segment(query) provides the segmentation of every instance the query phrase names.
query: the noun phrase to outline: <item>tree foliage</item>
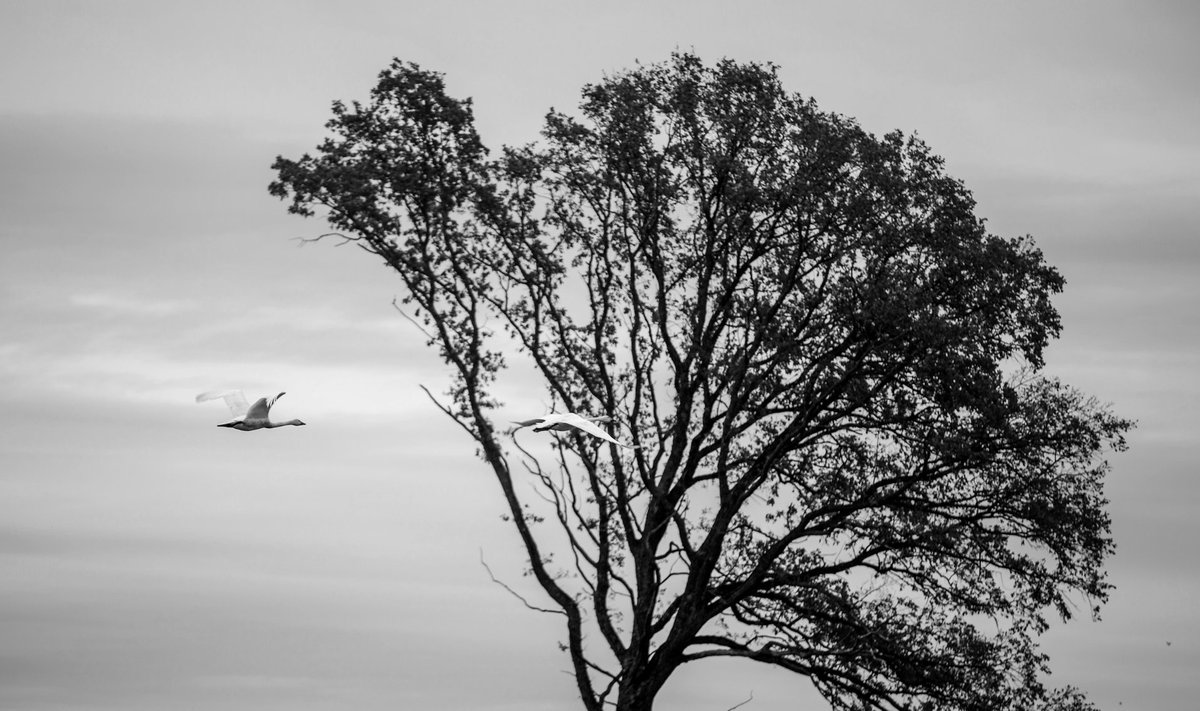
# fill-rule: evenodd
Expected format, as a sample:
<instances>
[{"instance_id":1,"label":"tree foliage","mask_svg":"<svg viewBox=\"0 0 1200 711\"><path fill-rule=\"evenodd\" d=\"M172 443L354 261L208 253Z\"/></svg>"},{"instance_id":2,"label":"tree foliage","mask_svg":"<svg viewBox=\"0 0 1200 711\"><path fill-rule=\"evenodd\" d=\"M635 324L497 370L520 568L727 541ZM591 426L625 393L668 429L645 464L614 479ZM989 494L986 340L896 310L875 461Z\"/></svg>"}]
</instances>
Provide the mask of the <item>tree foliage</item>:
<instances>
[{"instance_id":1,"label":"tree foliage","mask_svg":"<svg viewBox=\"0 0 1200 711\"><path fill-rule=\"evenodd\" d=\"M540 141L490 156L475 132L470 102L449 98L440 75L397 60L381 74L368 103L334 104L329 136L312 156L276 160L272 191L300 215L318 216L385 262L404 281L404 307L447 363L453 379L442 409L468 433L499 483L534 577L566 624L566 641L584 708L648 709L670 675L683 664L713 657L741 657L804 674L837 709L979 709L1090 708L1080 692L1043 687L1048 660L1036 644L1051 615L1069 618L1081 603L1094 615L1109 591L1101 565L1113 547L1102 489L1106 449L1122 449L1128 422L1043 372L1043 350L1061 327L1051 300L1064 282L1030 240L989 235L968 191L918 139L895 132L878 137L782 88L773 67L675 54L669 61L621 73L584 88L578 116L549 112ZM498 426L497 379L516 363L535 372L556 409L611 415L639 450L623 450L572 434L558 436L552 456L536 455ZM530 478L547 504L528 494Z\"/></svg>"}]
</instances>

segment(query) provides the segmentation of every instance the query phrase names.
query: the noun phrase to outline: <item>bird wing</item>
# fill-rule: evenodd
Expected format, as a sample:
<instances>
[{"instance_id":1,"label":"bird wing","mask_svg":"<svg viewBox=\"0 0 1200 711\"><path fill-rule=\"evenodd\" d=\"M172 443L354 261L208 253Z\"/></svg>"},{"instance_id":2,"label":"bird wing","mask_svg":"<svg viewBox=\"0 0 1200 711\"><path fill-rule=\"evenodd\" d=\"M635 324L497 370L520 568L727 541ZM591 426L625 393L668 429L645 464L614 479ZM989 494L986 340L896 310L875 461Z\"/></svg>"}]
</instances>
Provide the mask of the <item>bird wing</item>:
<instances>
[{"instance_id":1,"label":"bird wing","mask_svg":"<svg viewBox=\"0 0 1200 711\"><path fill-rule=\"evenodd\" d=\"M266 398L264 397L258 399L249 409L246 413L244 420L264 420L268 419L269 405Z\"/></svg>"},{"instance_id":2,"label":"bird wing","mask_svg":"<svg viewBox=\"0 0 1200 711\"><path fill-rule=\"evenodd\" d=\"M211 391L200 394L196 396L196 403L217 399L224 399L235 418L240 418L246 415L249 409L248 403L242 391L236 390L234 391Z\"/></svg>"},{"instance_id":3,"label":"bird wing","mask_svg":"<svg viewBox=\"0 0 1200 711\"><path fill-rule=\"evenodd\" d=\"M268 410L274 405L276 401L286 393L281 391L279 394L273 397L267 402L267 406Z\"/></svg>"},{"instance_id":4,"label":"bird wing","mask_svg":"<svg viewBox=\"0 0 1200 711\"><path fill-rule=\"evenodd\" d=\"M540 431L552 430L561 431L569 428L566 422L567 418L573 416L571 413L558 413L550 412L540 417L523 421L514 421L518 428L531 425L540 425L534 429Z\"/></svg>"},{"instance_id":5,"label":"bird wing","mask_svg":"<svg viewBox=\"0 0 1200 711\"><path fill-rule=\"evenodd\" d=\"M540 418L536 418L520 421L510 421L514 424L518 426L517 429L528 426L537 424L543 421L544 418L538 417Z\"/></svg>"},{"instance_id":6,"label":"bird wing","mask_svg":"<svg viewBox=\"0 0 1200 711\"><path fill-rule=\"evenodd\" d=\"M626 444L615 439L590 420L573 413L567 413L562 416L563 424L569 425L589 434L617 445L624 448L633 449L637 448Z\"/></svg>"}]
</instances>

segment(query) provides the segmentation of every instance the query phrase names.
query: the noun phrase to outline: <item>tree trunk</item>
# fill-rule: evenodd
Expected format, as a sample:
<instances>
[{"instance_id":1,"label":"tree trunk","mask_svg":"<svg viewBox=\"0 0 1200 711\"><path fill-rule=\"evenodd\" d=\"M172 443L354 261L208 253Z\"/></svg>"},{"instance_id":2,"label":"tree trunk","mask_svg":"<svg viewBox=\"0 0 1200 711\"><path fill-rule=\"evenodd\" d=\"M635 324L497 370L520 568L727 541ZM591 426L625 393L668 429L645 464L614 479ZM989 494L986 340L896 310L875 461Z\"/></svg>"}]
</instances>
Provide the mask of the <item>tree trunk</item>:
<instances>
[{"instance_id":1,"label":"tree trunk","mask_svg":"<svg viewBox=\"0 0 1200 711\"><path fill-rule=\"evenodd\" d=\"M622 690L615 706L616 711L652 711L654 700L658 689L641 688L630 691Z\"/></svg>"},{"instance_id":2,"label":"tree trunk","mask_svg":"<svg viewBox=\"0 0 1200 711\"><path fill-rule=\"evenodd\" d=\"M615 707L616 711L652 711L655 699L666 680L667 675L645 672L631 674L621 685Z\"/></svg>"}]
</instances>

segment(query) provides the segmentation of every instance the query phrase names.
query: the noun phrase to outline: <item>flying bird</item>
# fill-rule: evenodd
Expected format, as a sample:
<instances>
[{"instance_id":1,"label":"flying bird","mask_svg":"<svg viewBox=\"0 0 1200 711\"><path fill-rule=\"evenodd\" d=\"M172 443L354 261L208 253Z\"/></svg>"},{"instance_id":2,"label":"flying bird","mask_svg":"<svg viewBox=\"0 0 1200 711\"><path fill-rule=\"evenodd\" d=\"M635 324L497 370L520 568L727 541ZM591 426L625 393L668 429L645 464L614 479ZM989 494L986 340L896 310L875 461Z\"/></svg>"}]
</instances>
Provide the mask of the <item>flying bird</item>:
<instances>
[{"instance_id":1,"label":"flying bird","mask_svg":"<svg viewBox=\"0 0 1200 711\"><path fill-rule=\"evenodd\" d=\"M226 427L245 431L286 426L301 426L307 424L298 419L281 422L273 422L269 420L269 410L276 401L286 393L282 392L268 400L264 397L257 400L253 405L249 405L242 391L209 391L196 396L196 403L217 399L224 399L235 419L217 426Z\"/></svg>"},{"instance_id":2,"label":"flying bird","mask_svg":"<svg viewBox=\"0 0 1200 711\"><path fill-rule=\"evenodd\" d=\"M609 423L613 421L610 416L584 416L574 413L549 413L541 417L522 421L512 421L518 426L516 430L530 425L536 433L550 430L557 431L567 431L575 429L628 449L637 449L638 447L625 444L615 439L599 427L597 423Z\"/></svg>"}]
</instances>

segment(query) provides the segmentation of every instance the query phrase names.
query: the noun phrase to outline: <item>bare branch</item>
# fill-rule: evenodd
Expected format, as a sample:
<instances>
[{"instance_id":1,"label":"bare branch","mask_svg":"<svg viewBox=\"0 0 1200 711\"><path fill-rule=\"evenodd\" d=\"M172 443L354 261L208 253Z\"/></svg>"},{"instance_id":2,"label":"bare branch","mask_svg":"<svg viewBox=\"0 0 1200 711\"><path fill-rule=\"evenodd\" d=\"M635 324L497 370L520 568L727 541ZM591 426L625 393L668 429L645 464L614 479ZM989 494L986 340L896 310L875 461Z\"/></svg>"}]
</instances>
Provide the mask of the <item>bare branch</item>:
<instances>
[{"instance_id":1,"label":"bare branch","mask_svg":"<svg viewBox=\"0 0 1200 711\"><path fill-rule=\"evenodd\" d=\"M752 690L747 699L734 705L730 707L727 711L732 711L745 705L749 703L753 700L754 696Z\"/></svg>"},{"instance_id":2,"label":"bare branch","mask_svg":"<svg viewBox=\"0 0 1200 711\"><path fill-rule=\"evenodd\" d=\"M534 605L508 585L497 578L484 559L482 549L480 549L480 561L487 572L491 580L521 602L528 609L538 612L559 615L565 615L565 611L558 609L545 608Z\"/></svg>"}]
</instances>

